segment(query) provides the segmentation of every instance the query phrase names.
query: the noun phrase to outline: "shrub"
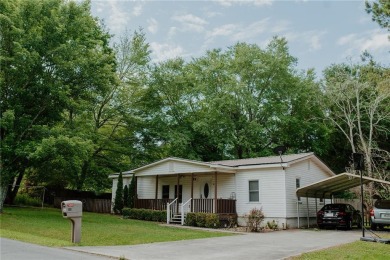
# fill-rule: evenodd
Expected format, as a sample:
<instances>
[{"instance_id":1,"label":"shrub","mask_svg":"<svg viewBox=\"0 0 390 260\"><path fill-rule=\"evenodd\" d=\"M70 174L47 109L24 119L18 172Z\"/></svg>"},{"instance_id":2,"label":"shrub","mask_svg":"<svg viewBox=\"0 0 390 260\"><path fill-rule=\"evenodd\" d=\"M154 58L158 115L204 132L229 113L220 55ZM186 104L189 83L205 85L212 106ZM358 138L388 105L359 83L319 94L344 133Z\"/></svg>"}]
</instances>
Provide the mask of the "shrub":
<instances>
[{"instance_id":1,"label":"shrub","mask_svg":"<svg viewBox=\"0 0 390 260\"><path fill-rule=\"evenodd\" d=\"M202 227L213 228L219 228L220 226L219 216L217 214L200 212L196 213L192 212L193 213L187 213L185 224L185 225L190 226Z\"/></svg>"},{"instance_id":2,"label":"shrub","mask_svg":"<svg viewBox=\"0 0 390 260\"><path fill-rule=\"evenodd\" d=\"M206 221L206 217L207 213L199 212L200 213L196 213L196 226L201 227L205 227Z\"/></svg>"},{"instance_id":3,"label":"shrub","mask_svg":"<svg viewBox=\"0 0 390 260\"><path fill-rule=\"evenodd\" d=\"M187 213L185 223L185 225L190 226L196 226L196 217L197 213L191 212L189 213Z\"/></svg>"},{"instance_id":4,"label":"shrub","mask_svg":"<svg viewBox=\"0 0 390 260\"><path fill-rule=\"evenodd\" d=\"M152 221L161 222L165 222L166 220L166 211L153 210L149 209L139 209L129 208L125 208L122 210L123 218Z\"/></svg>"},{"instance_id":5,"label":"shrub","mask_svg":"<svg viewBox=\"0 0 390 260\"><path fill-rule=\"evenodd\" d=\"M24 193L20 193L22 194L17 194L17 195L14 200L14 204L16 205L33 206L38 207L42 206L42 202L41 200L37 198L31 197L28 194Z\"/></svg>"},{"instance_id":6,"label":"shrub","mask_svg":"<svg viewBox=\"0 0 390 260\"><path fill-rule=\"evenodd\" d=\"M251 210L248 215L244 216L247 218L247 226L248 228L251 232L255 232L259 231L260 226L262 221L263 221L265 216L264 215L261 209L259 209L255 208Z\"/></svg>"},{"instance_id":7,"label":"shrub","mask_svg":"<svg viewBox=\"0 0 390 260\"><path fill-rule=\"evenodd\" d=\"M217 214L209 213L211 214L207 214L205 218L205 227L210 228L217 228L221 225L220 224L219 218Z\"/></svg>"},{"instance_id":8,"label":"shrub","mask_svg":"<svg viewBox=\"0 0 390 260\"><path fill-rule=\"evenodd\" d=\"M118 180L116 194L115 198L114 203L113 209L116 214L121 213L124 206L123 203L123 179L121 171L118 177Z\"/></svg>"},{"instance_id":9,"label":"shrub","mask_svg":"<svg viewBox=\"0 0 390 260\"><path fill-rule=\"evenodd\" d=\"M267 227L272 230L277 230L278 228L278 223L274 220L271 221L273 222L269 222L268 220L267 225Z\"/></svg>"}]
</instances>

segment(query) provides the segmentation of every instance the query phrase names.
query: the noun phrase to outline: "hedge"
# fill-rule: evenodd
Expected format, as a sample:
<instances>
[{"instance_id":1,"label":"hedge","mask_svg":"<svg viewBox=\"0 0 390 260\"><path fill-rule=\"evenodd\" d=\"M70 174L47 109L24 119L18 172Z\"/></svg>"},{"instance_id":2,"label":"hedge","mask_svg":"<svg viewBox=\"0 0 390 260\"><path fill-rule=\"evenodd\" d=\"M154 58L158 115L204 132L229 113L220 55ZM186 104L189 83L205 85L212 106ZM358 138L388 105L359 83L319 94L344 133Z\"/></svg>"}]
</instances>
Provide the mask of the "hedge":
<instances>
[{"instance_id":1,"label":"hedge","mask_svg":"<svg viewBox=\"0 0 390 260\"><path fill-rule=\"evenodd\" d=\"M123 208L125 209L122 210L123 218L128 218L132 219L143 220L159 222L166 222L166 211L155 210L147 209Z\"/></svg>"},{"instance_id":2,"label":"hedge","mask_svg":"<svg viewBox=\"0 0 390 260\"><path fill-rule=\"evenodd\" d=\"M190 212L192 213L187 213L185 224L188 226L202 227L213 228L218 228L220 227L220 223L218 215L213 213L201 213L203 212L196 213Z\"/></svg>"}]
</instances>

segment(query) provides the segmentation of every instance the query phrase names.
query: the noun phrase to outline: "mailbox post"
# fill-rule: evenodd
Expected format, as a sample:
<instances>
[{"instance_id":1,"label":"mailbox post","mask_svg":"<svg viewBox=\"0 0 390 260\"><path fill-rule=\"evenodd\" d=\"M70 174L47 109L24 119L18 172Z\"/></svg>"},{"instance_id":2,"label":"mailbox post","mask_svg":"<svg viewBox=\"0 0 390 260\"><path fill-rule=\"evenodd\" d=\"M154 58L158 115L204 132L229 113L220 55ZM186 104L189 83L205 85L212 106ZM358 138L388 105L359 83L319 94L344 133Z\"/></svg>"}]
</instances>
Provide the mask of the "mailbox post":
<instances>
[{"instance_id":1,"label":"mailbox post","mask_svg":"<svg viewBox=\"0 0 390 260\"><path fill-rule=\"evenodd\" d=\"M62 211L63 217L69 219L71 222L72 226L72 230L71 239L72 243L80 243L81 239L81 229L82 207L82 202L77 200L69 200L67 201L63 201L61 204Z\"/></svg>"}]
</instances>

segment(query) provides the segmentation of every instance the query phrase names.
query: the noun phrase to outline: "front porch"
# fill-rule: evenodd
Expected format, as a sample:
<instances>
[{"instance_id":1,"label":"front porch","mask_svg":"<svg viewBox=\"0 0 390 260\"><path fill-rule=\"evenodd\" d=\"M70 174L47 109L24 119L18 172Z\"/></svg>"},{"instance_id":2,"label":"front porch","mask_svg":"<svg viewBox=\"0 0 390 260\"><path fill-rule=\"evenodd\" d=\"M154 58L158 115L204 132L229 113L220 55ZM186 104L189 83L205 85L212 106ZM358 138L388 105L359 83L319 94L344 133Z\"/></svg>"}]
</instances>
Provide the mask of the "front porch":
<instances>
[{"instance_id":1,"label":"front porch","mask_svg":"<svg viewBox=\"0 0 390 260\"><path fill-rule=\"evenodd\" d=\"M183 225L187 213L192 212L214 213L219 215L221 219L225 219L229 216L236 216L235 181L235 174L227 172L218 172L181 173L179 174L169 174L149 176L136 176L137 180L137 198L135 199L134 208L140 208L167 211L167 223L179 223Z\"/></svg>"}]
</instances>

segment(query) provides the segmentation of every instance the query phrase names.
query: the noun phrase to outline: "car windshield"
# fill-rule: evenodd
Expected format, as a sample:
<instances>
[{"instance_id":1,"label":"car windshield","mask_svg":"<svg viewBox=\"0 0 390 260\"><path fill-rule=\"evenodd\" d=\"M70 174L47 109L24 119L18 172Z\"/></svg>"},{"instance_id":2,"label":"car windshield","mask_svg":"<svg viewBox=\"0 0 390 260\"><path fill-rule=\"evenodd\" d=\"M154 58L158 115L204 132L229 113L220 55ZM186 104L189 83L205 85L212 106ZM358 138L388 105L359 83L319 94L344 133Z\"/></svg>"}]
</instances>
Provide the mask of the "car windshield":
<instances>
[{"instance_id":1,"label":"car windshield","mask_svg":"<svg viewBox=\"0 0 390 260\"><path fill-rule=\"evenodd\" d=\"M343 204L327 204L329 205L325 205L322 210L340 210L344 209L345 205Z\"/></svg>"},{"instance_id":2,"label":"car windshield","mask_svg":"<svg viewBox=\"0 0 390 260\"><path fill-rule=\"evenodd\" d=\"M375 207L381 209L390 209L390 200L379 200L375 202Z\"/></svg>"}]
</instances>

